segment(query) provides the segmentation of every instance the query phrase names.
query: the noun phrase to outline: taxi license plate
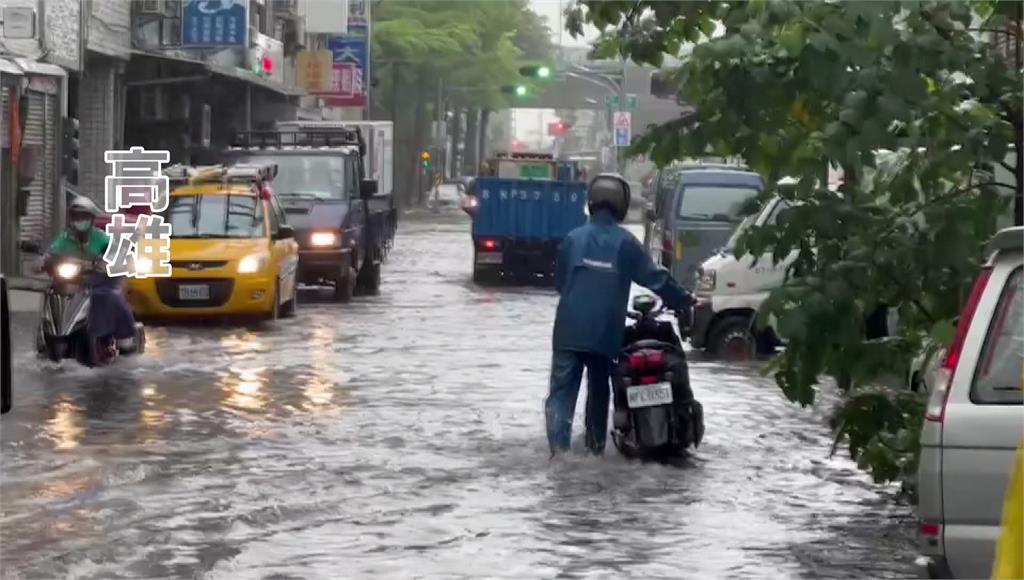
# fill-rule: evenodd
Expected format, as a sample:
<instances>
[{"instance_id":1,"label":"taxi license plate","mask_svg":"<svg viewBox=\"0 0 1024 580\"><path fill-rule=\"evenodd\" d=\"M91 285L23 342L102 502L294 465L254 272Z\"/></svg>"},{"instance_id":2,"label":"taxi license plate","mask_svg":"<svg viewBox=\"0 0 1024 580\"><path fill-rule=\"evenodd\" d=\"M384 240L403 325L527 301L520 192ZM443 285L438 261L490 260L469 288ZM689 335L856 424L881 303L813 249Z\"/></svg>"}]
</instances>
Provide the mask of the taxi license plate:
<instances>
[{"instance_id":1,"label":"taxi license plate","mask_svg":"<svg viewBox=\"0 0 1024 580\"><path fill-rule=\"evenodd\" d=\"M208 300L210 297L209 285L179 285L178 290L178 296L180 300Z\"/></svg>"},{"instance_id":2,"label":"taxi license plate","mask_svg":"<svg viewBox=\"0 0 1024 580\"><path fill-rule=\"evenodd\" d=\"M501 252L482 252L477 254L477 263L484 264L499 264L499 265L503 263L503 256Z\"/></svg>"},{"instance_id":3,"label":"taxi license plate","mask_svg":"<svg viewBox=\"0 0 1024 580\"><path fill-rule=\"evenodd\" d=\"M662 384L634 386L627 388L627 399L628 407L634 409L667 404L671 404L673 400L671 385L667 383Z\"/></svg>"}]
</instances>

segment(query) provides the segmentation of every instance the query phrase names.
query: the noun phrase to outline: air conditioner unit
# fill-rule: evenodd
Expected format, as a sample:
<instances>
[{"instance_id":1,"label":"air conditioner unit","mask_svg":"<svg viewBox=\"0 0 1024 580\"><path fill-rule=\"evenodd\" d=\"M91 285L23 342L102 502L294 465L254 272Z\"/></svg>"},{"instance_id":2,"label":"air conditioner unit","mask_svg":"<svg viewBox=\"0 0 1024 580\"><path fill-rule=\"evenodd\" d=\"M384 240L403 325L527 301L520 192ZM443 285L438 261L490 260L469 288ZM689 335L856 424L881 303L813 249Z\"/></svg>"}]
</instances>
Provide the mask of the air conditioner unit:
<instances>
[{"instance_id":1,"label":"air conditioner unit","mask_svg":"<svg viewBox=\"0 0 1024 580\"><path fill-rule=\"evenodd\" d=\"M276 16L283 17L290 17L298 15L298 0L274 0L273 5L273 9Z\"/></svg>"},{"instance_id":2,"label":"air conditioner unit","mask_svg":"<svg viewBox=\"0 0 1024 580\"><path fill-rule=\"evenodd\" d=\"M165 0L143 0L140 4L140 14L150 14L163 15L165 12Z\"/></svg>"}]
</instances>

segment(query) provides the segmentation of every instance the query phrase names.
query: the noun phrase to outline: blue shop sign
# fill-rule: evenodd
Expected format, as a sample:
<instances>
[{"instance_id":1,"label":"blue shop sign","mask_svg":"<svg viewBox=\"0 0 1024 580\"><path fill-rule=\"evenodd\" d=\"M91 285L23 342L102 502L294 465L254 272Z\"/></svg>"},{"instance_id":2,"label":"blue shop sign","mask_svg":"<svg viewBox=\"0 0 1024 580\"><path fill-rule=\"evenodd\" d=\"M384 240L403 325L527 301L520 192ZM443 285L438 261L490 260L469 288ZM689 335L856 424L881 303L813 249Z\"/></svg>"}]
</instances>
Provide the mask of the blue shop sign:
<instances>
[{"instance_id":1,"label":"blue shop sign","mask_svg":"<svg viewBox=\"0 0 1024 580\"><path fill-rule=\"evenodd\" d=\"M247 34L247 0L185 0L182 15L182 47L245 47Z\"/></svg>"}]
</instances>

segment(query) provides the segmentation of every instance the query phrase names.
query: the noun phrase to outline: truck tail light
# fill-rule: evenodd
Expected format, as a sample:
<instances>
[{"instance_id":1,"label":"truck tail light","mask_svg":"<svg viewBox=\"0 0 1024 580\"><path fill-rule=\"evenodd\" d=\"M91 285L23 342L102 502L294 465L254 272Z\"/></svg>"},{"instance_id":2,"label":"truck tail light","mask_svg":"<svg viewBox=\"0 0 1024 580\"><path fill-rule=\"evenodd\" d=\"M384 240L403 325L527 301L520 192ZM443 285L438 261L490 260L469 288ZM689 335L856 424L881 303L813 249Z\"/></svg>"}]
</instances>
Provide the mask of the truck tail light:
<instances>
[{"instance_id":1,"label":"truck tail light","mask_svg":"<svg viewBox=\"0 0 1024 580\"><path fill-rule=\"evenodd\" d=\"M953 340L949 347L944 361L938 372L926 409L926 420L942 423L951 388L967 334L981 297L991 276L991 269L987 268L982 270L972 289L967 301L962 311Z\"/></svg>"},{"instance_id":2,"label":"truck tail light","mask_svg":"<svg viewBox=\"0 0 1024 580\"><path fill-rule=\"evenodd\" d=\"M922 537L929 538L936 538L941 535L942 529L942 525L936 522L922 521L919 524L919 533Z\"/></svg>"}]
</instances>

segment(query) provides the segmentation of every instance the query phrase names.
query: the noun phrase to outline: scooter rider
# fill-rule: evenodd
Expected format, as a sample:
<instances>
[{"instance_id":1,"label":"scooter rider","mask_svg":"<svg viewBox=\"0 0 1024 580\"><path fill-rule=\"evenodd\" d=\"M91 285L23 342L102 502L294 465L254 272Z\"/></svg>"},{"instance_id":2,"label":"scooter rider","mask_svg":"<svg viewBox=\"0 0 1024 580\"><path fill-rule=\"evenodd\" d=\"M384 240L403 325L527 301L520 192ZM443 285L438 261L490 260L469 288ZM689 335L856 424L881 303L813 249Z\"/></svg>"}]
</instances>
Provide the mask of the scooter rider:
<instances>
[{"instance_id":1,"label":"scooter rider","mask_svg":"<svg viewBox=\"0 0 1024 580\"><path fill-rule=\"evenodd\" d=\"M589 187L588 204L591 221L567 234L559 251L555 272L555 283L560 296L553 330L553 353L549 392L545 405L547 436L552 455L569 450L574 411L584 366L588 374L588 392L586 414L586 447L594 454L602 454L606 443L611 371L623 343L623 334L631 283L636 283L653 291L673 310L684 310L692 304L692 296L679 286L668 271L655 265L639 241L619 224L624 220L630 205L630 186L619 174L604 173L594 178Z\"/></svg>"},{"instance_id":2,"label":"scooter rider","mask_svg":"<svg viewBox=\"0 0 1024 580\"><path fill-rule=\"evenodd\" d=\"M117 349L122 352L134 350L135 332L135 323L133 315L124 295L122 279L107 276L102 258L110 242L109 236L93 225L100 212L96 205L86 197L78 196L68 205L67 228L51 243L44 260L44 270L50 271L53 264L60 256L69 257L91 263L94 267L87 275L86 279L91 291L89 319L89 334L94 337L112 336L116 341Z\"/></svg>"}]
</instances>

